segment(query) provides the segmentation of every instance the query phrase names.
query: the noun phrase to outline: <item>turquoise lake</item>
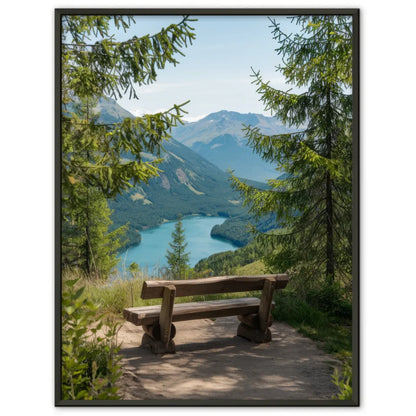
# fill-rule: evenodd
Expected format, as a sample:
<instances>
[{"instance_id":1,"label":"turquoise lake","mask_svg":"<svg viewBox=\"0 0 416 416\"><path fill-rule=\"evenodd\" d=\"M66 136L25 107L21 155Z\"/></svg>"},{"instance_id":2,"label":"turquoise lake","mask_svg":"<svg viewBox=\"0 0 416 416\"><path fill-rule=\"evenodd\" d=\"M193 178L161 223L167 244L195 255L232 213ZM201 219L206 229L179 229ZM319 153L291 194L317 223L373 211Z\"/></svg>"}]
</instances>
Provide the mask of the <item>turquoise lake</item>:
<instances>
[{"instance_id":1,"label":"turquoise lake","mask_svg":"<svg viewBox=\"0 0 416 416\"><path fill-rule=\"evenodd\" d=\"M131 247L119 256L121 260L118 267L120 273L127 269L132 262L139 264L141 270L147 270L149 275L157 275L159 268L166 267L166 251L170 248L169 244L172 240L172 233L175 227L176 221L169 221L157 227L141 231L142 240L139 245ZM210 232L214 225L221 224L227 219L222 217L190 216L182 219L187 244L186 251L190 253L189 264L192 268L201 259L215 253L225 251L236 249L238 247L227 241L211 238Z\"/></svg>"}]
</instances>

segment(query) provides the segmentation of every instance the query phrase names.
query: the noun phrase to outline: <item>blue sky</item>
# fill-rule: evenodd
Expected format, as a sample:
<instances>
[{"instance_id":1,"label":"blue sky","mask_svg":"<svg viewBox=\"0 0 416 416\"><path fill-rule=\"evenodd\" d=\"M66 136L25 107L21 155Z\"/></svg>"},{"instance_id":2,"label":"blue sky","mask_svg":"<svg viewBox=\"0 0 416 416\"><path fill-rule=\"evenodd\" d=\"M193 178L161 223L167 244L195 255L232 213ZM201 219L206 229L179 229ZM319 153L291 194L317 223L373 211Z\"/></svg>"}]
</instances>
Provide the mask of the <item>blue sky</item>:
<instances>
[{"instance_id":1,"label":"blue sky","mask_svg":"<svg viewBox=\"0 0 416 416\"><path fill-rule=\"evenodd\" d=\"M251 84L251 69L260 70L265 80L270 80L272 85L280 89L288 89L281 75L275 71L275 66L279 64L279 58L275 51L276 43L272 38L270 22L266 16L194 16L199 20L191 24L195 28L196 38L192 45L184 49L185 57L179 57L180 64L175 67L171 65L160 71L156 83L138 88L139 100L129 100L127 96L118 103L135 115L155 112L168 109L174 104L179 104L191 100L186 107L188 113L184 118L192 121L213 112L225 109L244 113L251 112L267 114L263 112L263 106L256 91L256 87ZM127 38L133 35L139 36L148 33L152 34L173 22L179 22L182 16L138 16L127 34L119 38ZM287 17L275 17L287 21Z\"/></svg>"}]
</instances>

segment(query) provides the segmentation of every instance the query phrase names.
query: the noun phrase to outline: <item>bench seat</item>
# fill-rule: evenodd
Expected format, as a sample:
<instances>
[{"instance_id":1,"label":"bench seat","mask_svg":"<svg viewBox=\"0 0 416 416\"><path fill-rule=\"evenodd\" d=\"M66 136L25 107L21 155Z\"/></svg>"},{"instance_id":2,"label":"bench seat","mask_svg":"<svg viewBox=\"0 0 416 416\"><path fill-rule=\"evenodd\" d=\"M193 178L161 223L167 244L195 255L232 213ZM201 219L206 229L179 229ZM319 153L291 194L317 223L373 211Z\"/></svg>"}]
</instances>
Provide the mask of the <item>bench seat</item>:
<instances>
[{"instance_id":1,"label":"bench seat","mask_svg":"<svg viewBox=\"0 0 416 416\"><path fill-rule=\"evenodd\" d=\"M173 304L172 322L198 319L224 317L224 316L247 315L259 313L260 299L256 298L240 298L236 299L231 299L210 301ZM128 321L136 325L151 325L157 323L159 319L161 309L161 305L153 305L155 306L124 308L124 318Z\"/></svg>"}]
</instances>

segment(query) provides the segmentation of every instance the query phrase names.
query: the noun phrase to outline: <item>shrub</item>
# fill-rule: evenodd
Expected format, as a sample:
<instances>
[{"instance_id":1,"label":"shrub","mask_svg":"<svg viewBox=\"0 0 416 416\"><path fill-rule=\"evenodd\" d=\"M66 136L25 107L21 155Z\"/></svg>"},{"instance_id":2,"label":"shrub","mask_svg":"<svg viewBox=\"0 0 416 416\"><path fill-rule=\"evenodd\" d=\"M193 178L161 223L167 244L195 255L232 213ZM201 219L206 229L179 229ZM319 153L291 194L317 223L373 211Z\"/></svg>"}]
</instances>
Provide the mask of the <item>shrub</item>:
<instances>
[{"instance_id":1,"label":"shrub","mask_svg":"<svg viewBox=\"0 0 416 416\"><path fill-rule=\"evenodd\" d=\"M321 326L325 324L327 320L326 315L298 297L295 292L288 290L278 291L275 301L276 305L273 312L274 318L281 321L285 321L292 324L296 323L300 323L313 326Z\"/></svg>"},{"instance_id":2,"label":"shrub","mask_svg":"<svg viewBox=\"0 0 416 416\"><path fill-rule=\"evenodd\" d=\"M352 319L352 305L345 297L342 288L338 285L334 283L329 284L325 284L317 289L311 289L306 292L306 300L310 305L319 310L333 316L345 319Z\"/></svg>"},{"instance_id":3,"label":"shrub","mask_svg":"<svg viewBox=\"0 0 416 416\"><path fill-rule=\"evenodd\" d=\"M119 349L115 341L118 328L118 323L105 322L105 316L97 317L97 307L87 299L82 297L85 287L76 287L80 279L65 280L62 296L62 377L61 381L62 395L63 400L92 400L99 399L103 400L118 399L116 382L121 375L119 362L121 357L118 355ZM104 336L99 336L100 331L104 331Z\"/></svg>"},{"instance_id":4,"label":"shrub","mask_svg":"<svg viewBox=\"0 0 416 416\"><path fill-rule=\"evenodd\" d=\"M337 386L339 390L338 394L332 397L332 399L337 400L352 400L352 364L351 355L344 361L343 366L342 373L340 374L337 368L336 368L332 377L332 382Z\"/></svg>"}]
</instances>

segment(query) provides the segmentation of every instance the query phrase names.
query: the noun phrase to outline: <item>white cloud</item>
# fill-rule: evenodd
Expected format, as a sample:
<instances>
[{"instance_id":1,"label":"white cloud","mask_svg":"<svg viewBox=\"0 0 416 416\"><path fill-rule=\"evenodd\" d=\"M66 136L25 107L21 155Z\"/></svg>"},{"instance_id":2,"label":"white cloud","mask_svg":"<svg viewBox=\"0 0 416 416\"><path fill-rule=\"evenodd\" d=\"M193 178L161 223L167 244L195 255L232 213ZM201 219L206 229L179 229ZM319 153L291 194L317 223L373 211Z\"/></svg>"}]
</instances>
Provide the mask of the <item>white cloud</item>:
<instances>
[{"instance_id":1,"label":"white cloud","mask_svg":"<svg viewBox=\"0 0 416 416\"><path fill-rule=\"evenodd\" d=\"M120 104L121 105L133 114L134 116L139 117L143 116L145 114L154 114L167 111L170 108L161 108L153 109L142 107L131 106Z\"/></svg>"},{"instance_id":2,"label":"white cloud","mask_svg":"<svg viewBox=\"0 0 416 416\"><path fill-rule=\"evenodd\" d=\"M184 121L189 122L195 122L200 120L207 116L209 114L201 114L203 115L191 116L185 116L183 119Z\"/></svg>"}]
</instances>

